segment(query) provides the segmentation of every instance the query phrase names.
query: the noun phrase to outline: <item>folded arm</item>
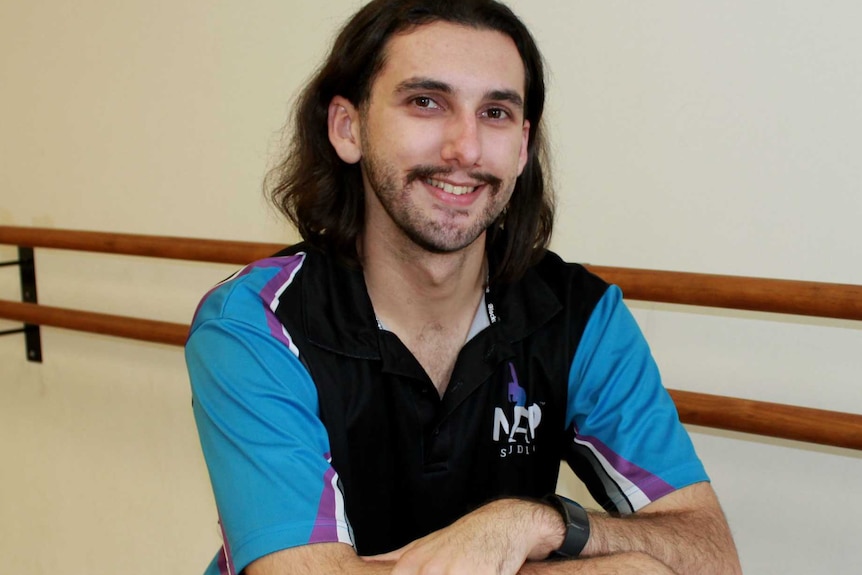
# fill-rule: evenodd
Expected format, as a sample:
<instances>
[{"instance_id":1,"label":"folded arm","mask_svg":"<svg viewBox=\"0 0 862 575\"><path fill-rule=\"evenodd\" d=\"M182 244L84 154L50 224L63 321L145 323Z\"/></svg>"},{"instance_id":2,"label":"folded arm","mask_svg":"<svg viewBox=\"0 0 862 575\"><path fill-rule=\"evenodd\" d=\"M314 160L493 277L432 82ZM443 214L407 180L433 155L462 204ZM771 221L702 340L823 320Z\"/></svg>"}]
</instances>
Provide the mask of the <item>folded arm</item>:
<instances>
[{"instance_id":1,"label":"folded arm","mask_svg":"<svg viewBox=\"0 0 862 575\"><path fill-rule=\"evenodd\" d=\"M277 552L255 561L244 570L245 575L310 575L340 573L351 575L401 575L411 573L429 573L475 575L483 573L503 573L493 565L484 570L474 569L469 566L451 566L445 571L435 571L433 566L425 565L420 568L389 560L369 560L358 557L349 545L338 543L324 543L302 546ZM547 561L526 563L517 573L527 575L676 575L671 569L648 555L640 553L624 553L611 556L559 562Z\"/></svg>"},{"instance_id":2,"label":"folded arm","mask_svg":"<svg viewBox=\"0 0 862 575\"><path fill-rule=\"evenodd\" d=\"M246 569L247 575L308 575L338 572L360 575L382 573L409 574L532 575L630 573L635 574L683 575L736 574L741 572L736 550L727 525L711 486L707 483L698 483L679 490L649 505L636 515L619 519L603 514L591 514L591 537L580 559L541 562L563 542L563 522L555 510L543 504L511 499L495 501L463 517L450 526L435 532L391 553L360 559L349 546L341 544L309 545L277 552L253 563Z\"/></svg>"},{"instance_id":3,"label":"folded arm","mask_svg":"<svg viewBox=\"0 0 862 575\"><path fill-rule=\"evenodd\" d=\"M636 514L623 517L612 517L605 514L590 514L591 536L580 557L586 558L602 558L601 564L595 563L596 571L578 569L580 563L585 569L589 562L582 559L560 562L527 563L522 570L521 574L592 573L618 572L604 570L605 565L615 568L632 565L644 572L710 575L740 574L741 569L736 549L725 518L710 483L702 482L680 489L647 506Z\"/></svg>"},{"instance_id":4,"label":"folded arm","mask_svg":"<svg viewBox=\"0 0 862 575\"><path fill-rule=\"evenodd\" d=\"M399 575L418 574L515 575L526 561L544 559L562 542L563 526L558 512L546 505L518 499L503 499L488 504L466 515L448 527L434 532L395 551L382 555L360 558L348 545L332 544L320 544L303 546L274 553L250 564L246 570L247 575L300 575L327 574L335 572L357 575L392 573Z\"/></svg>"},{"instance_id":5,"label":"folded arm","mask_svg":"<svg viewBox=\"0 0 862 575\"><path fill-rule=\"evenodd\" d=\"M681 575L692 573L703 575L717 574L726 575L741 572L736 549L727 523L714 492L708 482L694 484L674 492L645 507L639 513L620 518L603 515L590 516L594 534L584 550L583 556L603 556L628 551L638 551L649 555L666 564Z\"/></svg>"}]
</instances>

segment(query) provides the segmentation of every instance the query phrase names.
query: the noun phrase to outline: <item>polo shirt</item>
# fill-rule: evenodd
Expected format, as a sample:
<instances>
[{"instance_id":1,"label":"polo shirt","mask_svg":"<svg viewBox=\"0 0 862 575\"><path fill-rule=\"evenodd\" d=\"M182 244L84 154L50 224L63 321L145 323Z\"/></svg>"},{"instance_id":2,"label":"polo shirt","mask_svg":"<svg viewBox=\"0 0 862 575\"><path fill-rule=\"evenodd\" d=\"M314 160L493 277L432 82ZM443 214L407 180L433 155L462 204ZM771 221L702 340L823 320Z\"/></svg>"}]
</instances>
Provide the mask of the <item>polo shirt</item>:
<instances>
[{"instance_id":1,"label":"polo shirt","mask_svg":"<svg viewBox=\"0 0 862 575\"><path fill-rule=\"evenodd\" d=\"M207 294L197 310L186 349L196 420L224 535L224 545L207 573L238 573L252 560L281 549L317 542L345 542L363 556L390 551L446 525L488 501L507 496L538 498L554 491L561 461L565 459L607 511L628 514L683 486L708 479L665 389L648 347L618 288L549 252L517 282L488 286L470 337L458 355L448 387L441 398L423 368L396 335L377 322L362 272L303 243L248 266Z\"/></svg>"}]
</instances>

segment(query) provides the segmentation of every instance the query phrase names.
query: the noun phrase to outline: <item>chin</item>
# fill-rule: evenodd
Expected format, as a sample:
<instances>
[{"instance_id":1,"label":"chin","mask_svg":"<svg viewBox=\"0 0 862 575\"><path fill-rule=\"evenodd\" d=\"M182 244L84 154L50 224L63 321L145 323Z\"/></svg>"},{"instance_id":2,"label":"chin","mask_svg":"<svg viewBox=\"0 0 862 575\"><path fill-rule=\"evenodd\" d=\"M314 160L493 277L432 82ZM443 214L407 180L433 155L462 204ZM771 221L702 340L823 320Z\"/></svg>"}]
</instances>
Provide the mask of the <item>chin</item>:
<instances>
[{"instance_id":1,"label":"chin","mask_svg":"<svg viewBox=\"0 0 862 575\"><path fill-rule=\"evenodd\" d=\"M408 237L413 243L427 252L440 255L454 253L461 251L471 246L484 235L484 227L478 234L474 233L466 233L455 236L443 237L436 235L417 233L408 233Z\"/></svg>"}]
</instances>

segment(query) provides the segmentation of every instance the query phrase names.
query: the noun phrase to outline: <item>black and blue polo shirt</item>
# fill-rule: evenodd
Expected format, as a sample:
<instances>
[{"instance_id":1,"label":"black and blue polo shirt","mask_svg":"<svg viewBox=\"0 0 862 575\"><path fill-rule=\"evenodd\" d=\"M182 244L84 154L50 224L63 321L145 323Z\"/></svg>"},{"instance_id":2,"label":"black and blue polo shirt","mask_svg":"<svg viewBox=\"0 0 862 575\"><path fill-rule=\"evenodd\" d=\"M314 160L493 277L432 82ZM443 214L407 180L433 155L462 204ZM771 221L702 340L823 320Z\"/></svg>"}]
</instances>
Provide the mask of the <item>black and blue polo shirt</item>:
<instances>
[{"instance_id":1,"label":"black and blue polo shirt","mask_svg":"<svg viewBox=\"0 0 862 575\"><path fill-rule=\"evenodd\" d=\"M539 497L554 491L561 460L566 460L606 510L628 514L680 487L708 479L665 389L647 345L618 288L550 252L517 283L489 286L442 399L418 362L395 335L377 322L360 269L352 268L302 243L274 257L253 263L208 293L196 313L186 351L194 401L194 411L226 542L207 573L239 573L249 562L277 550L317 542L349 542L364 556L389 551L444 526L486 502L505 496Z\"/></svg>"}]
</instances>

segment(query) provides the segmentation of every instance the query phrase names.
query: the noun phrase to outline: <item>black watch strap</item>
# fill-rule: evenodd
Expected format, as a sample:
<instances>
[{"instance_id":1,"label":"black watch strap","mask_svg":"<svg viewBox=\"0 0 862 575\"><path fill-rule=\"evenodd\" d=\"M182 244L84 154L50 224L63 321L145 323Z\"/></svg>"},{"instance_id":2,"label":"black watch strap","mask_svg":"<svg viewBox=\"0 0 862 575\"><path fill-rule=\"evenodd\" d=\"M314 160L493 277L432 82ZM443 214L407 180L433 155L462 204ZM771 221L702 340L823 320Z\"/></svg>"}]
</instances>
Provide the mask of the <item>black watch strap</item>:
<instances>
[{"instance_id":1,"label":"black watch strap","mask_svg":"<svg viewBox=\"0 0 862 575\"><path fill-rule=\"evenodd\" d=\"M588 514L579 504L563 496L553 494L545 496L542 500L556 509L561 513L565 527L565 533L563 543L555 553L565 557L577 557L585 547L590 535L590 526Z\"/></svg>"}]
</instances>

